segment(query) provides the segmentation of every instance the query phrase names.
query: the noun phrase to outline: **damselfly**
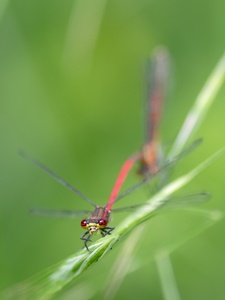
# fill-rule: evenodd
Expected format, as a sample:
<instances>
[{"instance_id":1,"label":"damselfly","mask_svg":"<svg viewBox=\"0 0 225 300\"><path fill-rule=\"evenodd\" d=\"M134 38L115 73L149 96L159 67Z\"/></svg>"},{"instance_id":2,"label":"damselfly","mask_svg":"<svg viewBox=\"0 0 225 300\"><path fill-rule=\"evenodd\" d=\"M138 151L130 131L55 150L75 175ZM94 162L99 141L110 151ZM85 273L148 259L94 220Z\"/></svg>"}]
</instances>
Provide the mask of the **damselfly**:
<instances>
[{"instance_id":1,"label":"damselfly","mask_svg":"<svg viewBox=\"0 0 225 300\"><path fill-rule=\"evenodd\" d=\"M128 174L130 169L133 165L134 161L128 159L124 164L115 183L114 187L107 203L105 206L100 206L95 203L67 182L46 167L41 163L33 158L25 152L20 151L20 155L33 163L49 175L76 194L96 208L90 215L88 219L83 219L81 222L81 227L87 230L81 237L82 240L84 240L84 244L88 251L87 241L91 242L90 238L92 234L100 232L102 236L110 235L112 230L115 228L107 226L110 220L110 214L114 203L122 185ZM48 210L32 209L32 213L45 214L53 214L56 216L61 216L66 214L68 216L75 213L76 215L81 214L77 211L56 211ZM81 213L85 213L90 211L81 211Z\"/></svg>"},{"instance_id":2,"label":"damselfly","mask_svg":"<svg viewBox=\"0 0 225 300\"><path fill-rule=\"evenodd\" d=\"M93 212L87 211L69 211L65 210L61 211L40 209L32 209L33 213L41 215L50 215L58 217L66 216L67 217L72 217L87 213L90 214L89 218L81 220L81 227L87 230L80 238L84 241L84 245L89 252L87 242L92 242L90 238L93 234L100 233L104 237L111 234L115 227L108 226L110 219L111 211L123 211L137 208L147 204L140 204L128 207L116 209L113 209L113 204L123 197L133 192L137 189L150 181L153 177L157 176L160 172L165 170L175 164L178 160L182 158L188 153L199 145L201 141L199 140L194 143L187 149L179 155L168 161L164 165L161 170L158 171L151 176L150 177L146 177L136 184L119 195L118 194L124 181L126 178L135 161L133 158L128 159L123 165L114 186L108 201L106 205L100 206L95 203L78 190L71 185L46 167L41 163L33 158L29 155L21 151L20 155L34 164L56 180L61 184L86 201L90 204L95 208Z\"/></svg>"},{"instance_id":3,"label":"damselfly","mask_svg":"<svg viewBox=\"0 0 225 300\"><path fill-rule=\"evenodd\" d=\"M152 56L151 62L147 72L147 97L145 113L146 115L145 121L146 123L145 142L141 152L135 158L140 162L140 166L138 172L141 176L148 176L155 173L159 170L160 161L161 157L161 149L159 139L159 130L162 113L168 87L169 71L169 55L166 49L162 47L157 47Z\"/></svg>"}]
</instances>

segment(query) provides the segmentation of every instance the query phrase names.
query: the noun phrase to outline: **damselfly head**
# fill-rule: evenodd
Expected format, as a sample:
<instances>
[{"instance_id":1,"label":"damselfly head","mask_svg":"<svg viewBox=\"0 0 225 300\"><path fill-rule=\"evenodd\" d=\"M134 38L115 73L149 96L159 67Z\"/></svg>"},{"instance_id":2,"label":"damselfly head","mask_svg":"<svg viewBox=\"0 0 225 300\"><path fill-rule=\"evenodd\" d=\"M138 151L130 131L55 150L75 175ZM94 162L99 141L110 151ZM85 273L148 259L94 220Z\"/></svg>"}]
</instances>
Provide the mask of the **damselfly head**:
<instances>
[{"instance_id":1,"label":"damselfly head","mask_svg":"<svg viewBox=\"0 0 225 300\"><path fill-rule=\"evenodd\" d=\"M108 223L106 219L100 219L96 221L98 222L93 222L93 220L85 220L85 219L81 221L81 227L88 230L90 234L97 233L98 233L99 230L104 229L107 225Z\"/></svg>"}]
</instances>

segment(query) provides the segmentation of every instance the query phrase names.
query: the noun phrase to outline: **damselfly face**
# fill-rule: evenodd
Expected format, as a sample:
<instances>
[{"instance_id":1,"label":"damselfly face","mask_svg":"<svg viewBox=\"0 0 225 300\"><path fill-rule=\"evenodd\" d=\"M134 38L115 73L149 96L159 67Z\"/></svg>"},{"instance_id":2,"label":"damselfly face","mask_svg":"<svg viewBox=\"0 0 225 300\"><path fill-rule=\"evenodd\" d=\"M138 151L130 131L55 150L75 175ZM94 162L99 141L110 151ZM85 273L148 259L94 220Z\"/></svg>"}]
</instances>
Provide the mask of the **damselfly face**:
<instances>
[{"instance_id":1,"label":"damselfly face","mask_svg":"<svg viewBox=\"0 0 225 300\"><path fill-rule=\"evenodd\" d=\"M105 235L110 235L111 233L114 229L114 227L107 227L109 215L109 212L107 212L107 220L106 218L92 219L85 219L81 221L81 227L87 230L80 238L84 241L84 244L87 250L90 251L87 245L87 242L91 242L93 241L89 238L94 234L96 234L101 233L102 237L107 236ZM95 210L105 210L105 208L103 207L99 207Z\"/></svg>"},{"instance_id":2,"label":"damselfly face","mask_svg":"<svg viewBox=\"0 0 225 300\"><path fill-rule=\"evenodd\" d=\"M107 225L108 223L106 219L101 219L97 220L97 222L90 219L86 220L85 219L81 221L81 227L88 230L90 234L99 233L99 229L100 230L104 229Z\"/></svg>"}]
</instances>

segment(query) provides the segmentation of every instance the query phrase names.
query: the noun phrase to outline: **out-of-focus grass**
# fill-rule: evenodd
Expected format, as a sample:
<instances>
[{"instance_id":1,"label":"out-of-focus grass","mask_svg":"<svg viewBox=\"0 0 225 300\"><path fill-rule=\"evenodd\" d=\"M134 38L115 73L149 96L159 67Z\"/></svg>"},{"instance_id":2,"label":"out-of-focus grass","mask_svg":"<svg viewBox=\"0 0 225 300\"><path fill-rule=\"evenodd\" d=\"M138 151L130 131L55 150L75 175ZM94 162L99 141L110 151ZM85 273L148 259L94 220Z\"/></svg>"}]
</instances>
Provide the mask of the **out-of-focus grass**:
<instances>
[{"instance_id":1,"label":"out-of-focus grass","mask_svg":"<svg viewBox=\"0 0 225 300\"><path fill-rule=\"evenodd\" d=\"M220 1L191 3L181 3L176 0L167 2L129 1L118 1L97 2L102 11L93 11L89 21L84 22L85 30L92 27L91 22L99 15L99 26L91 37L94 42L91 52L87 51L77 64L73 58L65 60L70 22L77 5L83 2L37 1L18 0L3 2L7 4L1 12L0 34L1 38L0 49L0 97L1 105L0 130L1 200L0 204L1 232L1 287L6 288L63 259L81 247L79 237L82 233L78 221L38 219L27 215L27 208L36 206L52 208L87 209L86 205L33 167L28 167L17 155L17 150L23 148L38 158L63 177L81 189L88 196L100 204L105 203L117 173L124 159L142 144L142 109L141 64L157 44L166 44L174 60L175 77L171 100L166 107L162 129L165 143L171 145L177 134L185 117L209 74L224 51L224 4ZM186 299L206 299L219 298L224 291L222 262L225 249L223 238L224 222L179 249L171 258L180 290ZM156 247L180 234L191 225L199 224L199 218L191 214L181 213L160 217L148 224L148 239L141 240L137 252L143 263ZM224 123L224 88L222 88L204 123L195 136L204 138L204 146L182 164L182 169L192 167L224 145L223 129ZM154 266L149 263L127 276L116 298L136 299L140 294L161 300L161 292ZM184 190L188 193L207 188L213 195L212 200L203 206L224 209L224 170L222 161L210 167ZM119 248L98 264L98 273L94 267L79 278L77 284L86 282L93 291L100 286ZM124 200L120 206L136 202L136 196ZM74 48L78 54L84 43L82 39ZM113 222L116 226L122 216L114 216ZM144 193L139 193L141 203L146 198ZM91 63L87 64L88 52Z\"/></svg>"}]
</instances>

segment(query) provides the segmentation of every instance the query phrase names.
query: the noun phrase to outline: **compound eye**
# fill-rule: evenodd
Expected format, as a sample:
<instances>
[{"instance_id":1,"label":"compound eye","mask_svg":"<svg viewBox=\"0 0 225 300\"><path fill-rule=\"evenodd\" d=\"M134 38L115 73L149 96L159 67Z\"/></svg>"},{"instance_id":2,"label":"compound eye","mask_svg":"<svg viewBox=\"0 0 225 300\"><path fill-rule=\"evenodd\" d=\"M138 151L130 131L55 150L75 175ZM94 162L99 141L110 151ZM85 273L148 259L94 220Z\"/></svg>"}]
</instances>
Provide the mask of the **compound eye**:
<instances>
[{"instance_id":1,"label":"compound eye","mask_svg":"<svg viewBox=\"0 0 225 300\"><path fill-rule=\"evenodd\" d=\"M87 220L83 219L85 220L80 221L82 222L80 223L82 228L86 228L88 223Z\"/></svg>"},{"instance_id":2,"label":"compound eye","mask_svg":"<svg viewBox=\"0 0 225 300\"><path fill-rule=\"evenodd\" d=\"M107 225L107 221L104 219L100 219L98 222L99 225L102 226L106 226Z\"/></svg>"}]
</instances>

